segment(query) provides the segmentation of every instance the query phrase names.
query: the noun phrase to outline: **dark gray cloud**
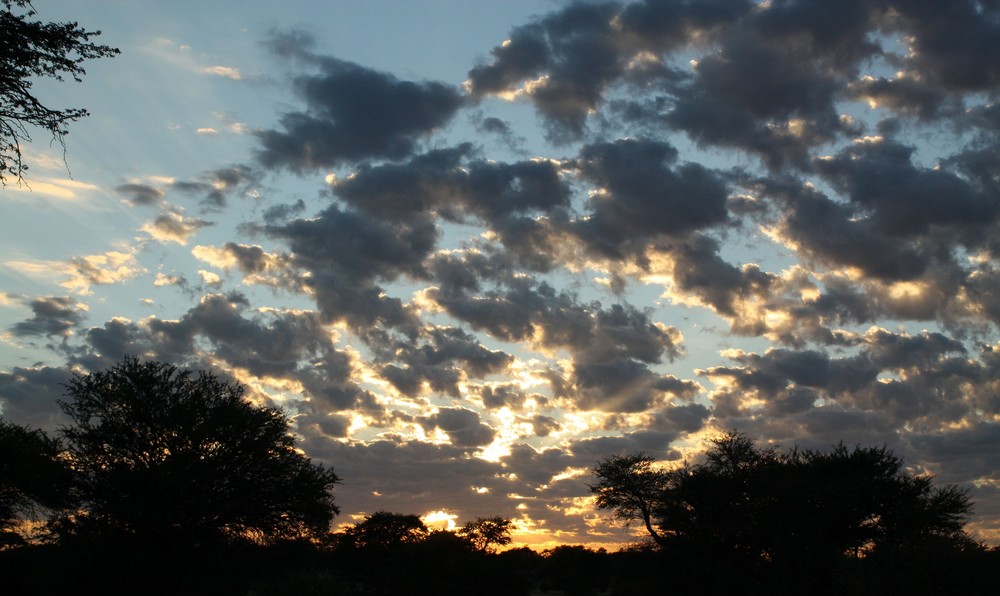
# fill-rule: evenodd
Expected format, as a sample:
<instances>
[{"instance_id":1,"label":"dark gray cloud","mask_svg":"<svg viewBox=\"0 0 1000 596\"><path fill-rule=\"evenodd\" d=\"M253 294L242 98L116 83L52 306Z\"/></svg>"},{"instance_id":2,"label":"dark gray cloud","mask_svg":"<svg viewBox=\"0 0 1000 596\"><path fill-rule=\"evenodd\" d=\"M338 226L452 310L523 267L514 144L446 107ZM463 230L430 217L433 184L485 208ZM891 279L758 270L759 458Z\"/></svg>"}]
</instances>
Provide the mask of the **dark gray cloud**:
<instances>
[{"instance_id":1,"label":"dark gray cloud","mask_svg":"<svg viewBox=\"0 0 1000 596\"><path fill-rule=\"evenodd\" d=\"M816 427L817 436L832 437L838 432L851 437L854 424L882 432L907 426L919 433L932 433L942 425L953 424L996 409L998 404L986 397L993 389L997 363L990 352L984 352L979 359L970 359L961 344L938 333L900 334L873 327L861 340L860 350L852 356L832 357L821 351L772 349L763 354L743 353L732 356L737 366L711 368L701 373L722 383L722 388L712 394L714 416L728 425L745 425L759 417L777 428L784 424L786 435L808 440Z\"/></svg>"},{"instance_id":2,"label":"dark gray cloud","mask_svg":"<svg viewBox=\"0 0 1000 596\"><path fill-rule=\"evenodd\" d=\"M250 165L240 164L207 171L203 173L201 182L174 182L172 188L190 193L202 195L201 204L205 207L211 209L221 209L227 206L229 197L235 194L243 198L251 198L259 196L262 185L263 173Z\"/></svg>"},{"instance_id":3,"label":"dark gray cloud","mask_svg":"<svg viewBox=\"0 0 1000 596\"><path fill-rule=\"evenodd\" d=\"M966 181L952 173L940 169L916 167L911 160L914 148L890 141L872 141L851 146L832 158L816 160L816 169L839 191L850 199L860 212L869 214L868 220L877 231L889 236L906 237L930 234L931 228L961 232L958 241L974 245L982 234L976 232L995 220L1000 210L997 197L980 194Z\"/></svg>"},{"instance_id":4,"label":"dark gray cloud","mask_svg":"<svg viewBox=\"0 0 1000 596\"><path fill-rule=\"evenodd\" d=\"M532 85L527 92L542 115L553 124L552 137L559 138L565 135L578 136L583 133L588 111L596 106L606 85L619 75L624 65L617 49L611 21L616 6L603 3L573 3L558 12L543 18L539 22L519 27L511 33L510 42L493 50L494 63L477 66L469 72L470 91L474 98L509 91L524 81L535 79L544 73L547 77Z\"/></svg>"},{"instance_id":5,"label":"dark gray cloud","mask_svg":"<svg viewBox=\"0 0 1000 596\"><path fill-rule=\"evenodd\" d=\"M680 333L674 328L652 322L649 314L629 305L617 304L603 309L599 303L580 303L575 296L524 275L514 275L504 264L478 253L471 253L464 258L442 255L433 260L430 269L442 284L427 295L451 315L502 341L528 342L544 349L564 349L572 355L573 366L571 377L551 376L554 394L571 402L581 409L599 409L613 411L642 411L666 399L669 394L687 396L695 386L672 384L649 366L681 356ZM496 289L482 289L481 282L485 282Z\"/></svg>"},{"instance_id":6,"label":"dark gray cloud","mask_svg":"<svg viewBox=\"0 0 1000 596\"><path fill-rule=\"evenodd\" d=\"M257 160L266 168L287 168L298 173L376 157L398 159L411 153L420 139L448 123L464 102L457 89L439 82L401 81L390 74L376 71L345 61L311 54L303 40L285 36L270 45L279 56L296 55L320 72L297 75L292 83L296 95L305 102L305 110L285 113L280 120L280 128L256 132L260 144Z\"/></svg>"},{"instance_id":7,"label":"dark gray cloud","mask_svg":"<svg viewBox=\"0 0 1000 596\"><path fill-rule=\"evenodd\" d=\"M449 220L460 221L468 214L493 227L512 215L535 212L545 213L555 208L568 206L570 191L559 175L559 169L551 161L525 161L509 164L472 158L473 150L469 143L454 148L435 150L415 157L405 163L362 167L349 178L336 181L333 186L334 193L359 210L374 216L399 220L413 217L417 214L436 213Z\"/></svg>"},{"instance_id":8,"label":"dark gray cloud","mask_svg":"<svg viewBox=\"0 0 1000 596\"><path fill-rule=\"evenodd\" d=\"M489 134L496 135L510 151L519 154L525 154L524 146L528 142L525 138L514 133L509 123L505 120L495 117L475 118L474 123L478 131Z\"/></svg>"},{"instance_id":9,"label":"dark gray cloud","mask_svg":"<svg viewBox=\"0 0 1000 596\"><path fill-rule=\"evenodd\" d=\"M757 155L771 167L806 166L811 149L845 135L859 134L859 129L840 117L836 105L844 96L875 101L883 108L924 119L957 116L955 94L985 90L996 84L998 70L991 57L1000 43L995 7L967 0L952 3L944 12L927 2L849 0L832 5L811 0L776 1L762 5L745 0L609 3L575 3L513 30L508 41L492 51L492 62L475 67L469 73L470 92L476 97L520 91L529 98L552 127L555 137L581 136L603 103L625 86L632 98L612 101L623 121L680 129L705 146L733 147ZM905 75L892 80L880 75L858 76L876 60L883 60ZM670 63L676 55L687 61L694 48L693 73L686 77ZM911 46L899 52L889 37L896 34Z\"/></svg>"},{"instance_id":10,"label":"dark gray cloud","mask_svg":"<svg viewBox=\"0 0 1000 596\"><path fill-rule=\"evenodd\" d=\"M272 237L285 240L293 253L292 264L309 274L301 282L314 294L317 305L327 320L343 320L356 329L370 328L379 325L404 328L411 334L415 332L416 319L399 299L388 297L377 284L377 280L391 281L402 275L420 278L425 276L423 261L435 246L440 231L432 218L420 217L405 223L380 221L355 211L342 210L332 205L315 218L293 220L281 225L271 225L264 228L265 233Z\"/></svg>"},{"instance_id":11,"label":"dark gray cloud","mask_svg":"<svg viewBox=\"0 0 1000 596\"><path fill-rule=\"evenodd\" d=\"M418 343L410 341L392 342L394 347L391 351L396 362L383 367L382 374L401 392L408 395L419 395L422 383L426 382L434 392L447 394L453 397L460 397L459 382L469 379L480 379L492 374L504 373L513 361L513 357L499 350L491 350L482 345L478 339L458 328L433 327L422 331L422 336L428 341ZM389 352L389 346L379 346L380 351Z\"/></svg>"},{"instance_id":12,"label":"dark gray cloud","mask_svg":"<svg viewBox=\"0 0 1000 596\"><path fill-rule=\"evenodd\" d=\"M133 205L148 206L157 205L163 197L165 193L160 189L148 185L135 183L128 183L116 187L115 190L119 195L125 196L127 201Z\"/></svg>"},{"instance_id":13,"label":"dark gray cloud","mask_svg":"<svg viewBox=\"0 0 1000 596\"><path fill-rule=\"evenodd\" d=\"M667 125L685 132L701 144L734 147L758 154L772 167L779 167L786 163L803 164L809 148L833 139L843 128L833 104L838 82L799 54L788 52L789 48L770 44L755 36L734 36L723 45L720 52L699 59L692 82L680 88L673 108L662 117Z\"/></svg>"},{"instance_id":14,"label":"dark gray cloud","mask_svg":"<svg viewBox=\"0 0 1000 596\"><path fill-rule=\"evenodd\" d=\"M495 431L487 425L480 422L480 416L474 411L462 408L440 408L437 413L419 418L419 423L427 430L438 429L447 434L453 445L464 448L473 448L485 446L490 443L495 435Z\"/></svg>"},{"instance_id":15,"label":"dark gray cloud","mask_svg":"<svg viewBox=\"0 0 1000 596\"><path fill-rule=\"evenodd\" d=\"M883 25L912 36L912 51L907 55L905 66L944 89L957 92L978 91L995 88L1000 81L1000 65L991 58L1000 52L1000 8L995 3L972 0L959 0L940 6L932 2L908 2L904 0L895 0L888 3L894 11L884 17Z\"/></svg>"},{"instance_id":16,"label":"dark gray cloud","mask_svg":"<svg viewBox=\"0 0 1000 596\"><path fill-rule=\"evenodd\" d=\"M63 386L72 378L72 374L68 369L43 366L28 368L14 367L8 372L0 372L0 413L6 421L42 429L51 433L68 421L59 408L58 401L64 397Z\"/></svg>"},{"instance_id":17,"label":"dark gray cloud","mask_svg":"<svg viewBox=\"0 0 1000 596\"><path fill-rule=\"evenodd\" d=\"M306 397L313 400L315 409L320 412L344 410L357 406L372 407L373 399L352 380L354 366L350 356L336 349L329 332L318 313L293 311L256 314L250 308L246 297L238 293L205 295L200 302L177 320L149 319L140 323L114 319L85 333L88 349L76 355L76 361L91 370L109 366L127 355L138 355L181 365L202 366L202 351L209 345L214 359L260 378L289 380L301 383Z\"/></svg>"},{"instance_id":18,"label":"dark gray cloud","mask_svg":"<svg viewBox=\"0 0 1000 596\"><path fill-rule=\"evenodd\" d=\"M590 199L588 217L578 224L580 235L590 244L612 257L620 258L623 245L636 244L643 246L658 235L682 236L700 229L725 222L727 189L718 175L698 164L686 163L672 169L669 164L677 160L677 150L667 143L647 140L620 140L613 143L592 144L583 148L577 163L582 178L596 187L597 191Z\"/></svg>"},{"instance_id":19,"label":"dark gray cloud","mask_svg":"<svg viewBox=\"0 0 1000 596\"><path fill-rule=\"evenodd\" d=\"M263 173L249 165L240 164L204 171L196 180L180 180L168 182L161 187L138 183L125 183L114 188L115 192L125 197L130 204L141 206L158 206L167 194L167 190L190 196L199 196L204 207L211 209L221 209L227 206L228 198L234 194L244 197L256 196L261 189Z\"/></svg>"},{"instance_id":20,"label":"dark gray cloud","mask_svg":"<svg viewBox=\"0 0 1000 596\"><path fill-rule=\"evenodd\" d=\"M698 298L723 316L734 317L738 314L737 303L742 299L748 299L765 293L773 283L773 276L754 266L738 267L726 261L720 254L720 242L715 238L704 235L698 235L687 241L665 247L665 251L673 261L673 280L681 290ZM753 334L753 330L740 327L740 332Z\"/></svg>"},{"instance_id":21,"label":"dark gray cloud","mask_svg":"<svg viewBox=\"0 0 1000 596\"><path fill-rule=\"evenodd\" d=\"M366 443L351 441L345 443L310 434L302 444L315 460L329 463L344 480L338 487L337 503L345 511L372 513L378 509L423 514L446 507L448 511L459 516L460 522L472 519L488 511L492 514L516 517L516 502L508 498L508 493L532 491L523 483L510 480L499 464L468 456L469 448L453 445L389 439ZM479 487L487 492L476 492Z\"/></svg>"},{"instance_id":22,"label":"dark gray cloud","mask_svg":"<svg viewBox=\"0 0 1000 596\"><path fill-rule=\"evenodd\" d=\"M804 256L814 261L813 265L825 265L830 267L851 266L859 268L867 275L879 279L896 280L914 279L926 272L937 256L930 248L918 243L913 239L895 239L887 237L873 220L858 216L858 211L839 201L835 201L821 192L798 182L767 184L766 191L780 201L783 212L782 228L790 240L795 243Z\"/></svg>"},{"instance_id":23,"label":"dark gray cloud","mask_svg":"<svg viewBox=\"0 0 1000 596\"><path fill-rule=\"evenodd\" d=\"M17 337L38 336L60 336L65 337L72 333L75 327L79 327L85 318L86 309L70 297L37 297L28 303L33 313L32 318L14 324L9 330Z\"/></svg>"},{"instance_id":24,"label":"dark gray cloud","mask_svg":"<svg viewBox=\"0 0 1000 596\"><path fill-rule=\"evenodd\" d=\"M942 90L924 81L909 77L900 77L892 79L870 76L850 84L849 91L855 99L867 101L877 106L888 109L895 113L928 120L940 116L943 109L956 110L957 106L948 105L948 95Z\"/></svg>"}]
</instances>

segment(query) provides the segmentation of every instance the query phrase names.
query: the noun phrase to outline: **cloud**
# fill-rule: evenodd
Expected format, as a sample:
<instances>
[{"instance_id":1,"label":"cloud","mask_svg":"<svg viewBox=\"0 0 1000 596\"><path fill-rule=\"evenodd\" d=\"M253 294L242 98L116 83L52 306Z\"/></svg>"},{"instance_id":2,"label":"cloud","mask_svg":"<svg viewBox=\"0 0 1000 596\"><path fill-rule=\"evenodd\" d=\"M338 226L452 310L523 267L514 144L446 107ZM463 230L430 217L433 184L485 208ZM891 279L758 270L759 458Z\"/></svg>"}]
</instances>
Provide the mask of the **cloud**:
<instances>
[{"instance_id":1,"label":"cloud","mask_svg":"<svg viewBox=\"0 0 1000 596\"><path fill-rule=\"evenodd\" d=\"M119 194L125 196L127 201L133 205L146 206L150 206L158 204L165 194L162 190L148 185L135 183L129 183L120 185L114 189Z\"/></svg>"},{"instance_id":2,"label":"cloud","mask_svg":"<svg viewBox=\"0 0 1000 596\"><path fill-rule=\"evenodd\" d=\"M17 337L36 336L61 336L65 337L72 334L74 328L80 326L84 319L87 307L67 297L39 297L30 301L29 305L34 314L32 318L15 324L9 329Z\"/></svg>"},{"instance_id":3,"label":"cloud","mask_svg":"<svg viewBox=\"0 0 1000 596\"><path fill-rule=\"evenodd\" d=\"M377 220L354 211L340 209L335 205L326 209L317 217L293 220L283 224L266 226L263 231L270 237L287 242L293 255L292 264L307 273L301 282L315 298L320 311L331 320L343 320L356 329L372 328L381 325L406 328L412 333L416 322L412 312L398 299L388 297L376 282L380 280L391 281L402 275L419 278L424 276L422 260L430 253L438 239L439 230L431 218L419 218L411 222L399 223Z\"/></svg>"},{"instance_id":4,"label":"cloud","mask_svg":"<svg viewBox=\"0 0 1000 596\"><path fill-rule=\"evenodd\" d=\"M253 378L253 382L274 383L293 393L301 392L318 413L347 410L360 404L375 409L371 397L354 381L354 357L335 348L331 332L316 313L291 311L251 312L246 297L241 293L207 294L178 320L164 320L153 317L138 322L116 319L85 331L87 349L76 356L80 364L91 370L107 366L130 354L140 354L145 357L190 366L205 366L206 359ZM210 358L204 347L210 346Z\"/></svg>"},{"instance_id":5,"label":"cloud","mask_svg":"<svg viewBox=\"0 0 1000 596\"><path fill-rule=\"evenodd\" d=\"M520 93L529 97L544 117L553 125L552 138L579 136L583 133L588 112L596 107L606 86L621 74L624 65L617 47L612 21L614 6L609 4L574 3L556 13L543 17L540 21L516 28L507 42L492 51L494 62L476 67L470 71L467 86L474 97Z\"/></svg>"},{"instance_id":6,"label":"cloud","mask_svg":"<svg viewBox=\"0 0 1000 596\"><path fill-rule=\"evenodd\" d=\"M729 354L737 366L709 368L701 373L716 383L717 388L711 395L714 416L726 425L743 424L752 419L767 420L770 433L784 425L786 436L809 442L810 437L860 437L857 431L866 429L882 431L910 426L915 433L935 433L978 417L977 411L993 411L997 405L982 403L983 391L990 392L994 383L989 380L996 364L989 351L977 359L969 357L961 344L940 334L926 332L919 335L893 333L876 326L858 338L859 351L851 356L835 357L816 350L771 349L762 354L740 352Z\"/></svg>"},{"instance_id":7,"label":"cloud","mask_svg":"<svg viewBox=\"0 0 1000 596\"><path fill-rule=\"evenodd\" d=\"M51 276L69 278L58 285L72 292L83 295L91 294L93 285L106 285L124 282L145 272L136 259L134 249L126 248L120 251L114 250L99 254L70 258L67 262L51 261L8 261L3 264L11 269L30 276L46 278Z\"/></svg>"},{"instance_id":8,"label":"cloud","mask_svg":"<svg viewBox=\"0 0 1000 596\"><path fill-rule=\"evenodd\" d=\"M199 218L186 216L181 211L169 210L159 214L153 221L143 224L140 229L154 239L162 243L170 242L182 245L186 245L189 239L201 228L213 225L212 223Z\"/></svg>"},{"instance_id":9,"label":"cloud","mask_svg":"<svg viewBox=\"0 0 1000 596\"><path fill-rule=\"evenodd\" d=\"M421 335L427 342L415 342L408 338L403 341L389 341L371 347L393 361L382 368L381 373L397 390L406 395L421 395L424 382L435 393L442 393L458 398L461 394L460 384L468 380L505 372L513 361L513 357L499 350L491 350L482 345L475 337L457 328L449 327L433 327L423 329Z\"/></svg>"},{"instance_id":10,"label":"cloud","mask_svg":"<svg viewBox=\"0 0 1000 596\"><path fill-rule=\"evenodd\" d=\"M237 164L230 166L203 171L195 180L176 180L172 178L151 178L160 185L154 186L143 183L130 183L119 185L114 189L117 193L126 197L126 201L132 205L150 206L160 204L169 190L190 196L200 196L202 206L214 209L221 209L227 206L228 197L235 195L244 198L258 198L261 189L263 173L250 165ZM161 217L174 218L182 215L177 206L167 206ZM199 134L219 134L215 128L198 129Z\"/></svg>"},{"instance_id":11,"label":"cloud","mask_svg":"<svg viewBox=\"0 0 1000 596\"><path fill-rule=\"evenodd\" d=\"M418 140L448 123L464 102L457 90L443 83L402 81L391 75L333 58L309 54L303 42L287 39L284 44L272 43L271 47L279 55L291 53L307 57L318 73L297 75L294 80L294 91L307 104L304 111L287 112L282 116L279 129L263 130L256 133L260 146L257 155L258 161L267 168L287 168L296 172L303 172L373 157L402 158L412 152Z\"/></svg>"},{"instance_id":12,"label":"cloud","mask_svg":"<svg viewBox=\"0 0 1000 596\"><path fill-rule=\"evenodd\" d=\"M495 433L492 428L480 422L479 416L476 412L462 408L441 408L435 413L420 419L421 425L428 429L438 429L447 434L453 445L460 447L479 447L489 444L493 439Z\"/></svg>"},{"instance_id":13,"label":"cloud","mask_svg":"<svg viewBox=\"0 0 1000 596\"><path fill-rule=\"evenodd\" d=\"M703 228L724 223L727 218L726 206L727 190L720 176L698 164L690 163L671 169L669 164L677 159L677 150L667 143L645 140L620 140L613 143L592 144L584 147L577 163L582 179L594 185L589 202L590 216L578 224L579 233L587 243L612 257L622 257L622 245L634 244L644 245L659 235L681 236Z\"/></svg>"},{"instance_id":14,"label":"cloud","mask_svg":"<svg viewBox=\"0 0 1000 596\"><path fill-rule=\"evenodd\" d=\"M641 411L661 402L674 387L664 384L664 378L649 369L649 365L661 362L664 358L672 360L681 354L682 335L677 329L651 322L649 315L630 306L618 305L603 310L599 304L580 304L572 294L559 292L544 282L540 283L525 275L512 275L474 253L458 260L453 254L442 255L433 262L432 269L438 279L451 282L428 292L427 296L449 314L498 339L510 342L524 342L541 350L569 350L573 364L571 377L553 377L553 392L583 409L607 409L623 411ZM480 287L480 279L497 284L497 289L483 291ZM678 392L685 395L696 387L689 386Z\"/></svg>"},{"instance_id":15,"label":"cloud","mask_svg":"<svg viewBox=\"0 0 1000 596\"><path fill-rule=\"evenodd\" d=\"M8 372L0 372L0 412L5 420L53 432L68 421L59 408L57 401L63 397L61 388L72 378L71 372L66 369L42 366L30 368L14 367Z\"/></svg>"},{"instance_id":16,"label":"cloud","mask_svg":"<svg viewBox=\"0 0 1000 596\"><path fill-rule=\"evenodd\" d=\"M227 78L237 81L242 80L242 76L238 68L216 65L216 66L206 67L200 71L205 74Z\"/></svg>"},{"instance_id":17,"label":"cloud","mask_svg":"<svg viewBox=\"0 0 1000 596\"><path fill-rule=\"evenodd\" d=\"M992 196L980 194L965 180L954 174L940 169L916 167L911 160L915 148L879 138L853 144L832 158L817 160L816 169L836 189L849 198L858 210L869 214L866 219L875 230L890 237L911 237L929 234L932 226L943 231L955 230L954 241L970 244L973 249L982 237L981 230L996 220L1000 208ZM941 197L949 197L946 203Z\"/></svg>"}]
</instances>

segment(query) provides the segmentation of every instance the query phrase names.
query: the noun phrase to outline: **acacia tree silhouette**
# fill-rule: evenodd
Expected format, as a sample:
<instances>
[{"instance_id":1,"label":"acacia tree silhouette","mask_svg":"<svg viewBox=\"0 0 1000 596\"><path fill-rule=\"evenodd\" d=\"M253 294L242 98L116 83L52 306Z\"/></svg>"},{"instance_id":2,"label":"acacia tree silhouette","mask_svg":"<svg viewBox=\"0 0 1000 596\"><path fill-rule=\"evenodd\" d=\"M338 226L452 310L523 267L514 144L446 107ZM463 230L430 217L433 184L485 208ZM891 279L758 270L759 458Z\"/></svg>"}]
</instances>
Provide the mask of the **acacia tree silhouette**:
<instances>
[{"instance_id":1,"label":"acacia tree silhouette","mask_svg":"<svg viewBox=\"0 0 1000 596\"><path fill-rule=\"evenodd\" d=\"M642 452L615 456L599 462L592 471L598 482L589 488L596 496L596 503L599 508L612 510L616 517L627 522L640 521L653 540L660 546L665 545L665 538L654 526L653 510L661 494L667 487L670 474L654 467L655 458Z\"/></svg>"},{"instance_id":2,"label":"acacia tree silhouette","mask_svg":"<svg viewBox=\"0 0 1000 596\"><path fill-rule=\"evenodd\" d=\"M326 533L333 516L339 512L330 491L339 480L332 470L315 465L296 448L286 415L275 409L255 406L244 398L245 387L237 383L225 382L202 370L196 374L161 362L142 362L129 356L109 370L74 377L66 387L71 400L60 405L73 422L61 430L78 480L80 511L62 521L63 531L70 534L151 537L164 542L194 545L210 542L250 541L264 543L281 539L314 536Z\"/></svg>"},{"instance_id":3,"label":"acacia tree silhouette","mask_svg":"<svg viewBox=\"0 0 1000 596\"><path fill-rule=\"evenodd\" d=\"M935 487L931 477L915 475L905 470L902 460L885 447L857 447L852 450L840 444L828 452L795 449L782 452L773 447L758 448L746 435L733 431L713 440L704 462L667 471L655 468L651 457L641 454L612 456L598 463L592 471L599 482L590 486L599 507L613 511L620 519L641 520L657 545L754 566L796 568L801 572L831 569L846 558L886 555L899 549L940 548L942 544L962 549L975 544L964 531L964 525L973 507L966 491L954 486Z\"/></svg>"},{"instance_id":4,"label":"acacia tree silhouette","mask_svg":"<svg viewBox=\"0 0 1000 596\"><path fill-rule=\"evenodd\" d=\"M513 521L498 515L488 517L479 517L464 524L456 533L461 537L469 541L474 549L483 553L495 553L498 547L510 544L513 527Z\"/></svg>"}]
</instances>

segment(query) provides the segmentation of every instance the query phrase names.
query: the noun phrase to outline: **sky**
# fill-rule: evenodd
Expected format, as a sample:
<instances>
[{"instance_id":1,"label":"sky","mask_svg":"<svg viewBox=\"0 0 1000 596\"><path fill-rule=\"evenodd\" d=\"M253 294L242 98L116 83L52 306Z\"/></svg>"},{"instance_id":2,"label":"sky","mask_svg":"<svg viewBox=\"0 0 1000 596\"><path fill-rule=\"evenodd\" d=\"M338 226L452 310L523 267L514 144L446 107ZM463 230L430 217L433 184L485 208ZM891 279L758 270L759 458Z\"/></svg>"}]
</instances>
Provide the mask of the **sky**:
<instances>
[{"instance_id":1,"label":"sky","mask_svg":"<svg viewBox=\"0 0 1000 596\"><path fill-rule=\"evenodd\" d=\"M88 63L83 83L38 81L34 91L51 108L86 107L91 116L70 126L65 153L40 130L26 147L27 183L0 189L0 416L52 431L65 421L56 402L71 374L105 369L129 354L212 371L245 384L253 401L288 412L303 451L344 479L334 492L345 525L377 510L419 514L435 528L497 514L517 521L516 543L539 549L566 543L615 548L641 534L595 509L588 487L593 464L612 455L644 451L668 467L696 461L707 440L731 428L780 447L827 449L836 444L889 446L915 472L967 488L977 507L969 528L978 539L1000 544L1000 2L996 0L652 0L618 3L548 1L192 2L36 0L40 19L79 22L122 55Z\"/></svg>"}]
</instances>

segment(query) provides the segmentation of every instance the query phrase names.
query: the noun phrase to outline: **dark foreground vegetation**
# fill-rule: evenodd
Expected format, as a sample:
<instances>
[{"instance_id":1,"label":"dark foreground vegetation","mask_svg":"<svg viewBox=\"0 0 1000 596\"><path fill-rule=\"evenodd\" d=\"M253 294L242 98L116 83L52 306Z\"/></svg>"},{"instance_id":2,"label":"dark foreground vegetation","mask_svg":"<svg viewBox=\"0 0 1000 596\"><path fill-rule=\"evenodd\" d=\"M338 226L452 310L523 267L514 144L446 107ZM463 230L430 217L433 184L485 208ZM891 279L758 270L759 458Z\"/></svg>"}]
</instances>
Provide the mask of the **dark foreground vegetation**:
<instances>
[{"instance_id":1,"label":"dark foreground vegetation","mask_svg":"<svg viewBox=\"0 0 1000 596\"><path fill-rule=\"evenodd\" d=\"M989 594L1000 584L1000 551L973 541L963 528L973 506L966 492L954 486L935 486L931 478L912 475L887 448L837 446L828 452L761 448L736 431L717 438L701 462L663 471L644 453L612 456L593 467L595 504L645 528L649 542L618 553L567 545L541 553L524 548L508 549L514 524L503 517L479 517L454 532L430 531L416 515L377 511L339 533L328 531L337 510L332 493L339 477L296 451L288 420L281 412L248 403L242 386L164 364L128 358L107 371L74 378L67 387L64 410L71 421L56 437L0 420L0 593L9 594L505 594Z\"/></svg>"},{"instance_id":2,"label":"dark foreground vegetation","mask_svg":"<svg viewBox=\"0 0 1000 596\"><path fill-rule=\"evenodd\" d=\"M984 549L928 549L873 558L845 559L820 587L800 573L747 567L714 559L708 554L641 549L611 553L567 545L540 554L524 547L493 554L475 551L449 533L441 531L417 542L396 544L388 548L321 547L309 542L285 542L262 546L246 544L181 546L124 541L114 543L33 545L0 552L0 572L3 594L59 594L96 593L112 594L381 595L527 595L762 594L888 595L994 594L1000 578L1000 552Z\"/></svg>"}]
</instances>

